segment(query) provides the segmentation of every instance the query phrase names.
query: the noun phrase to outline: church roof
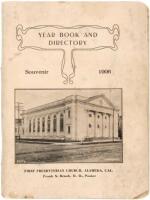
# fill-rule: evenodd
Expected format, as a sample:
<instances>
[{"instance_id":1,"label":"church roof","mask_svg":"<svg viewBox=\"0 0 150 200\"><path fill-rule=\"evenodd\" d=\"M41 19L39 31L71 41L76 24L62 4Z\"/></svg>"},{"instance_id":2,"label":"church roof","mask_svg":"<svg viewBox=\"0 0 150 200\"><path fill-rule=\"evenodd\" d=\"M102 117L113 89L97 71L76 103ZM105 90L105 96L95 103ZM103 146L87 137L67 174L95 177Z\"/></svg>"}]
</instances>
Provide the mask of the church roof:
<instances>
[{"instance_id":1,"label":"church roof","mask_svg":"<svg viewBox=\"0 0 150 200\"><path fill-rule=\"evenodd\" d=\"M59 100L58 100L45 104L39 106L26 110L24 114L29 113L36 111L39 111L43 109L46 109L63 105L65 106L65 104L73 101L77 101L85 103L92 103L90 102L96 99L101 98L109 105L109 107L116 109L116 108L112 102L103 94L99 94L101 95L90 96L92 97L86 97L79 95L71 95ZM102 107L104 107L103 105Z\"/></svg>"},{"instance_id":2,"label":"church roof","mask_svg":"<svg viewBox=\"0 0 150 200\"><path fill-rule=\"evenodd\" d=\"M84 101L89 102L98 98L102 98L107 102L110 107L114 107L115 108L114 104L103 94L99 95L98 95L90 97Z\"/></svg>"}]
</instances>

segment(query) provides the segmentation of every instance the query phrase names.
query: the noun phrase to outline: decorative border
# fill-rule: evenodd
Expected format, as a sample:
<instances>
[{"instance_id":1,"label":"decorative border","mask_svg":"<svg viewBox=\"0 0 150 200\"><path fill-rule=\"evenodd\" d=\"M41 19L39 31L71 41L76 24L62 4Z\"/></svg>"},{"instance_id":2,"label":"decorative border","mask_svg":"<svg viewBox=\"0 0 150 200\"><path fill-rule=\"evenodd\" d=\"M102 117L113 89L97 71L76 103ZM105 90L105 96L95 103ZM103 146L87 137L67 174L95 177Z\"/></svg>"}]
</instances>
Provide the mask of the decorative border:
<instances>
[{"instance_id":1,"label":"decorative border","mask_svg":"<svg viewBox=\"0 0 150 200\"><path fill-rule=\"evenodd\" d=\"M117 41L119 40L120 36L120 31L119 26L118 24L114 24L112 28L100 26L98 25L79 25L68 27L56 25L41 25L25 28L27 29L23 29L23 25L22 24L18 24L16 28L16 39L20 42L18 46L18 50L21 51L22 51L26 49L31 49L41 51L61 51L63 52L63 56L61 64L61 74L64 79L65 79L63 83L66 84L68 83L71 84L73 83L73 79L75 76L75 71L76 67L75 63L74 54L75 51L90 51L97 50L110 49L114 51L118 50ZM83 49L79 48L73 49L71 51L71 60L73 72L72 73L68 75L65 72L64 74L65 58L65 50L62 48L55 49L43 48L36 46L23 46L23 38L21 34L19 34L19 32L20 30L23 35L27 34L28 31L32 29L39 29L46 28L49 27L59 29L80 29L88 27L96 29L100 29L107 30L110 35L114 34L113 39L113 46L99 46L92 48L87 48ZM117 32L115 35L114 32L117 31Z\"/></svg>"}]
</instances>

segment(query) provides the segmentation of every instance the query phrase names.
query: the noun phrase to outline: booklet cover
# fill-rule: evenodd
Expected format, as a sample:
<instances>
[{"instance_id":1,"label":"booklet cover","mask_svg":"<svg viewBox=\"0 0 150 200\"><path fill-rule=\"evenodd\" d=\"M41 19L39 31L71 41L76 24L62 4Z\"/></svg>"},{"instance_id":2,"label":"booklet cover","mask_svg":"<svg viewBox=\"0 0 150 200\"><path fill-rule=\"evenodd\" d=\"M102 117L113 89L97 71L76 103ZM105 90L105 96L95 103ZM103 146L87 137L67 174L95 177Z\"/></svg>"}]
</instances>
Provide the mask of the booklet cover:
<instances>
[{"instance_id":1,"label":"booklet cover","mask_svg":"<svg viewBox=\"0 0 150 200\"><path fill-rule=\"evenodd\" d=\"M120 2L116 3L92 2L4 2L3 6L3 63L2 68L3 74L2 101L3 113L3 149L2 172L2 190L3 196L13 198L131 198L140 198L148 193L148 8L142 3L135 3Z\"/></svg>"}]
</instances>

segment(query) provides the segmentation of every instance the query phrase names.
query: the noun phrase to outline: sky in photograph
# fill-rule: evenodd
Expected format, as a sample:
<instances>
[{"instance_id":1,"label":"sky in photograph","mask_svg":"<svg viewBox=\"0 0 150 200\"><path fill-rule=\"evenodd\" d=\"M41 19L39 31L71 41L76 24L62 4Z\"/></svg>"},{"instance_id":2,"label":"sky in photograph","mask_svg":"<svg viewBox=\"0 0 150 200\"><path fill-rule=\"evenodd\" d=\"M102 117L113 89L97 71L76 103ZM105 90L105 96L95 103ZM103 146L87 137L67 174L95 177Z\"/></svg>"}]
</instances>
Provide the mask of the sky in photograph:
<instances>
[{"instance_id":1,"label":"sky in photograph","mask_svg":"<svg viewBox=\"0 0 150 200\"><path fill-rule=\"evenodd\" d=\"M77 90L72 90L68 89L70 90L16 90L15 98L16 102L20 102L23 103L24 110L26 110L35 107L52 102L66 97L72 95L80 95L88 98L89 97L97 95L104 94L120 111L120 115L121 113L121 89L97 89L87 90L83 89Z\"/></svg>"}]
</instances>

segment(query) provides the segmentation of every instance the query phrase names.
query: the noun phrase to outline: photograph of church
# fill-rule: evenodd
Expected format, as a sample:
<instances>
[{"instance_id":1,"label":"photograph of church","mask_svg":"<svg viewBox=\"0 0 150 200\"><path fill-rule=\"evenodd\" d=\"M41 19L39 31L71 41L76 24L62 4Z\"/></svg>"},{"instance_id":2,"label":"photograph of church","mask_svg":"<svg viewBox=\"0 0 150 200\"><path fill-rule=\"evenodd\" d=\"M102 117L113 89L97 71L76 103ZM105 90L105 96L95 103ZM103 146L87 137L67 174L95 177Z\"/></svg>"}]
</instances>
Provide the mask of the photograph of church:
<instances>
[{"instance_id":1,"label":"photograph of church","mask_svg":"<svg viewBox=\"0 0 150 200\"><path fill-rule=\"evenodd\" d=\"M29 141L34 143L38 142L49 142L62 143L77 142L86 144L90 142L96 142L100 141L109 142L116 142L122 140L119 130L123 128L119 126L120 122L119 120L122 114L121 107L121 91L118 92L118 96L115 97L115 92L106 89L93 92L93 90L86 90L82 92L81 90L75 90L75 93L73 90L49 91L37 91L20 90L16 91L17 98L16 102L19 103L19 98L24 96L26 102L30 104L30 108L21 110L16 112L20 118L15 120L22 122L20 124L16 123L15 132L16 139L19 141ZM35 106L38 101L40 102L42 98L41 94L46 98L45 103ZM115 103L111 101L117 99L119 107ZM23 103L24 108L26 103L20 100L21 107ZM27 94L30 94L30 99L27 98ZM55 93L57 97L61 96L61 98L54 97ZM48 101L49 95L52 100ZM34 93L35 93L37 98L35 98ZM39 94L39 101L37 94Z\"/></svg>"}]
</instances>

